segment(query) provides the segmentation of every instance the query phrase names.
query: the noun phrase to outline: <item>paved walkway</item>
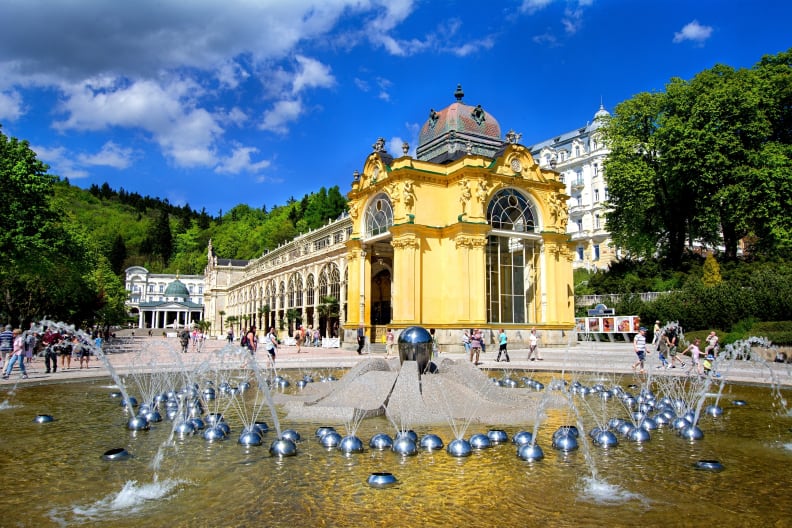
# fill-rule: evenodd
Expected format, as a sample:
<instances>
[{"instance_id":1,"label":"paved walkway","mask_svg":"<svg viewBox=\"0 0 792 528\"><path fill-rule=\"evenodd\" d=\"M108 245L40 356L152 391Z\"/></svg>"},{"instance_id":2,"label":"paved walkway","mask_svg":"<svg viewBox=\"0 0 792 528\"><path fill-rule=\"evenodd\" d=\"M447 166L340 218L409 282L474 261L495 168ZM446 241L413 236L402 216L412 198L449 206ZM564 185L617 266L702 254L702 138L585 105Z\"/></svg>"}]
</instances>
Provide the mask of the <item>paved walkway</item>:
<instances>
[{"instance_id":1,"label":"paved walkway","mask_svg":"<svg viewBox=\"0 0 792 528\"><path fill-rule=\"evenodd\" d=\"M630 343L606 343L583 342L568 348L544 348L540 350L543 359L539 361L527 361L527 349L510 350L510 362L496 362L497 348L493 346L481 356L481 368L488 369L568 372L596 372L612 375L637 375L631 369L635 356ZM108 353L106 357L114 369L120 374L143 368L160 368L175 369L182 365L196 364L211 358L212 363L220 363L224 360L216 353L226 345L225 341L213 340L207 341L202 352L180 353L177 338L140 337L134 339L134 346L126 346L123 352ZM353 350L306 347L298 354L295 347L283 347L279 349L276 366L281 369L313 369L348 368L371 357L385 357L383 352L359 355ZM18 384L45 383L107 377L109 373L103 362L96 357L92 357L88 368L80 369L78 360L72 360L70 369L62 369L59 364L57 373L45 373L44 358L35 358L28 368L29 378L23 380L17 366L8 380L0 380L0 387ZM792 364L782 364L753 360L747 361L738 360L719 366L726 380L744 383L772 384L777 386L792 387ZM686 357L687 368L669 370L657 369L657 354L649 353L647 359L647 375L689 376L690 358ZM446 357L464 359L464 353L448 353ZM144 350L143 355L135 350ZM258 360L264 360L261 353Z\"/></svg>"}]
</instances>

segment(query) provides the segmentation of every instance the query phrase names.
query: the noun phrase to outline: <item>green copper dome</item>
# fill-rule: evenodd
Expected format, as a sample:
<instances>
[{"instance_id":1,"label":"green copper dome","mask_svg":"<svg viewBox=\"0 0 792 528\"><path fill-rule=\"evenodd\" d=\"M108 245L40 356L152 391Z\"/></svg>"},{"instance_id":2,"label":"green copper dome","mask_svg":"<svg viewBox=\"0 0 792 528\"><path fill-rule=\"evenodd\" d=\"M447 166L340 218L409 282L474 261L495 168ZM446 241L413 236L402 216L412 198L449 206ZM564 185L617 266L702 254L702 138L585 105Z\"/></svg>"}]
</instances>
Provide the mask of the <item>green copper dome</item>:
<instances>
[{"instance_id":1,"label":"green copper dome","mask_svg":"<svg viewBox=\"0 0 792 528\"><path fill-rule=\"evenodd\" d=\"M165 296L170 298L171 297L185 299L189 298L190 294L187 287L178 279L169 284L165 290Z\"/></svg>"}]
</instances>

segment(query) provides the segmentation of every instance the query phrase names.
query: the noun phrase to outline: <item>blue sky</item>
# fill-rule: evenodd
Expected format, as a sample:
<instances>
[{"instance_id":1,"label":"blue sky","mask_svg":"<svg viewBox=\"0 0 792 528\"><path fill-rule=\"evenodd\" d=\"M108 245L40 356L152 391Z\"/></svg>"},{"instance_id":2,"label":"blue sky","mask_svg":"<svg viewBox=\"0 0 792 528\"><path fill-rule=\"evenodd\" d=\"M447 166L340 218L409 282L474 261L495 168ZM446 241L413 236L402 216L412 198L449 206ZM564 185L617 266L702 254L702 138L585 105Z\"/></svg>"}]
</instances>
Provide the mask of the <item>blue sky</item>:
<instances>
[{"instance_id":1,"label":"blue sky","mask_svg":"<svg viewBox=\"0 0 792 528\"><path fill-rule=\"evenodd\" d=\"M345 194L377 138L384 137L392 154L399 155L404 140L415 150L418 131L431 110L451 105L456 84L462 83L466 104L480 104L499 121L503 133L514 128L527 146L587 124L602 102L608 110L639 92L662 90L672 76L686 79L718 63L749 68L764 56L792 48L792 1L495 0L491 2L435 0L244 0L139 0L131 3L108 0L4 0L0 5L0 120L4 134L27 140L52 172L86 188L95 183L162 198L215 215L241 203L270 207L335 184Z\"/></svg>"}]
</instances>

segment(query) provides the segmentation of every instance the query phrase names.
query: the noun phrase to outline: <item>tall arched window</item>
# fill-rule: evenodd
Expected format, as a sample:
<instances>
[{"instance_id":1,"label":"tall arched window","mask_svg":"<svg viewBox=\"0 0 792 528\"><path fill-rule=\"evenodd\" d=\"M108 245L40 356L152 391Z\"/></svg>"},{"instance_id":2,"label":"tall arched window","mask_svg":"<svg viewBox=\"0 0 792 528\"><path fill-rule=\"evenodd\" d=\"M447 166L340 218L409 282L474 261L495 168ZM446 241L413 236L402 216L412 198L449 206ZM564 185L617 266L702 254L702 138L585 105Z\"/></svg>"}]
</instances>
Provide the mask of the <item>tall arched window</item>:
<instances>
[{"instance_id":1,"label":"tall arched window","mask_svg":"<svg viewBox=\"0 0 792 528\"><path fill-rule=\"evenodd\" d=\"M487 240L486 255L487 272L486 277L487 318L490 323L523 323L538 321L538 303L536 298L538 277L538 242L542 238L537 234L539 223L534 204L529 198L516 189L502 189L493 197L488 206L487 219L492 228Z\"/></svg>"},{"instance_id":2,"label":"tall arched window","mask_svg":"<svg viewBox=\"0 0 792 528\"><path fill-rule=\"evenodd\" d=\"M295 278L293 275L289 279L287 290L288 308L295 308L295 297L296 293Z\"/></svg>"},{"instance_id":3,"label":"tall arched window","mask_svg":"<svg viewBox=\"0 0 792 528\"><path fill-rule=\"evenodd\" d=\"M311 273L307 278L306 283L307 305L310 306L314 306L315 302L315 294L314 277Z\"/></svg>"},{"instance_id":4,"label":"tall arched window","mask_svg":"<svg viewBox=\"0 0 792 528\"><path fill-rule=\"evenodd\" d=\"M393 212L390 200L386 193L377 194L368 206L366 210L364 222L365 222L365 230L364 234L365 238L371 238L384 233L393 225Z\"/></svg>"}]
</instances>

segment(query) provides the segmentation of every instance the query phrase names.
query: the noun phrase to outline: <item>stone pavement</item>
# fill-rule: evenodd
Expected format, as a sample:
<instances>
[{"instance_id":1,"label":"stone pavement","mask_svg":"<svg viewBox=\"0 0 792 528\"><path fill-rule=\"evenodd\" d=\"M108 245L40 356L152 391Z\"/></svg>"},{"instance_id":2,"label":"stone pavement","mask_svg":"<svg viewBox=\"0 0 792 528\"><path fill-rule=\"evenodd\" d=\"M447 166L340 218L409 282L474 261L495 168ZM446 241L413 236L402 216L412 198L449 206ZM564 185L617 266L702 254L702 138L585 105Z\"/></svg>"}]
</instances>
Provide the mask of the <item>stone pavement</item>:
<instances>
[{"instance_id":1,"label":"stone pavement","mask_svg":"<svg viewBox=\"0 0 792 528\"><path fill-rule=\"evenodd\" d=\"M541 348L542 361L526 361L527 349L518 349L509 351L511 362L496 362L497 346L491 346L482 354L480 368L487 369L565 372L569 373L592 372L614 375L638 376L631 369L635 356L629 343L581 342L567 348ZM157 337L135 337L131 345L124 346L120 352L108 352L106 356L113 369L120 374L151 368L179 369L183 366L206 361L208 357L212 363L226 361L217 352L227 345L224 340L207 340L201 353L190 350L187 354L180 354L178 339ZM314 347L303 347L303 352L298 354L295 347L280 346L275 366L281 369L316 369L349 368L372 357L385 358L384 352L359 355L354 351L341 348L329 349ZM0 380L0 387L18 384L47 383L84 379L103 378L109 375L108 370L100 359L92 357L88 369L80 369L78 360L72 359L71 367L64 370L59 366L57 373L45 373L44 358L35 358L28 368L29 378L22 380L17 365L8 380ZM792 388L792 364L782 364L753 360L737 360L721 366L724 378L733 382L767 384ZM656 369L658 362L656 353L650 352L647 358L647 375L667 375L682 376L689 375L690 357L685 357L687 368L670 370ZM444 353L440 358L465 359L462 353ZM259 361L264 361L264 353L259 352Z\"/></svg>"}]
</instances>

